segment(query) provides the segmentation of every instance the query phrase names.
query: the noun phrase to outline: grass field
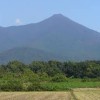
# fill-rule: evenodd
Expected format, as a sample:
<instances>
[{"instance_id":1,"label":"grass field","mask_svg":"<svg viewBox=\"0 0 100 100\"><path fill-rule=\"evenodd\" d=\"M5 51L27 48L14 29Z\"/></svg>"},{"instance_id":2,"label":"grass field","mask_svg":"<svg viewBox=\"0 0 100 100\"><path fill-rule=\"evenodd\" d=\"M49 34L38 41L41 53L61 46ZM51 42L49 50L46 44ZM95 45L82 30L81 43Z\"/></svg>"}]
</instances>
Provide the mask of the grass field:
<instances>
[{"instance_id":1,"label":"grass field","mask_svg":"<svg viewBox=\"0 0 100 100\"><path fill-rule=\"evenodd\" d=\"M100 100L100 88L82 88L80 89L74 89L73 92L76 99L77 100Z\"/></svg>"},{"instance_id":2,"label":"grass field","mask_svg":"<svg viewBox=\"0 0 100 100\"><path fill-rule=\"evenodd\" d=\"M43 88L49 91L65 91L75 88L100 88L100 81L98 82L91 82L93 81L89 82L82 82L78 80L72 80L74 81L66 82L53 82L43 83L42 86Z\"/></svg>"},{"instance_id":3,"label":"grass field","mask_svg":"<svg viewBox=\"0 0 100 100\"><path fill-rule=\"evenodd\" d=\"M72 91L62 92L0 92L0 100L100 100L100 89L98 88L81 88L79 89L73 89Z\"/></svg>"},{"instance_id":4,"label":"grass field","mask_svg":"<svg viewBox=\"0 0 100 100\"><path fill-rule=\"evenodd\" d=\"M69 92L4 92L0 93L0 100L70 100L71 98L69 97L71 97Z\"/></svg>"}]
</instances>

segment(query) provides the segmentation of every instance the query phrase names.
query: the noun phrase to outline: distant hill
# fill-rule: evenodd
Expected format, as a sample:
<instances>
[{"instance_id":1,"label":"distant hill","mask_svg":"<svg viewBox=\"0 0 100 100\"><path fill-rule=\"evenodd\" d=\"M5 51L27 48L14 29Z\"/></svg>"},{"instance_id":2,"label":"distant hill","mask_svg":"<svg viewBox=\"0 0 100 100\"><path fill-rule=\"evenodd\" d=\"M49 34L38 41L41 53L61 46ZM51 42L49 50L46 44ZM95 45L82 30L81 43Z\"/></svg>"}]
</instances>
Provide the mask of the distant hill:
<instances>
[{"instance_id":1,"label":"distant hill","mask_svg":"<svg viewBox=\"0 0 100 100\"><path fill-rule=\"evenodd\" d=\"M100 33L86 27L77 23L66 17L60 14L55 14L49 18L38 23L35 23L26 25L18 26L4 27L0 27L0 51L1 53L7 50L18 47L28 47L35 48L61 56L67 60L100 60ZM0 59L2 59L3 55L2 57Z\"/></svg>"},{"instance_id":2,"label":"distant hill","mask_svg":"<svg viewBox=\"0 0 100 100\"><path fill-rule=\"evenodd\" d=\"M6 51L0 54L0 63L2 64L9 63L7 62L15 60L20 61L26 63L31 63L33 61L43 61L56 60L60 60L61 59L60 56L58 56L48 52L45 52L45 51L32 48L22 47L17 47L19 48L14 48Z\"/></svg>"}]
</instances>

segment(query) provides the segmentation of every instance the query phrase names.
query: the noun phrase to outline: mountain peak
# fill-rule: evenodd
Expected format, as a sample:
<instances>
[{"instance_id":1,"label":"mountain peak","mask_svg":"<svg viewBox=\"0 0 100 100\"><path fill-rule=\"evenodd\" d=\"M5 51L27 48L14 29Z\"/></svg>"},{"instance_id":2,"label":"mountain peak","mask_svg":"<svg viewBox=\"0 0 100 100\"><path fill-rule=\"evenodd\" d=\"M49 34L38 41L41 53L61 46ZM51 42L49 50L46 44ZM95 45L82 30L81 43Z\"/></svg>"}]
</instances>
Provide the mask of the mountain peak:
<instances>
[{"instance_id":1,"label":"mountain peak","mask_svg":"<svg viewBox=\"0 0 100 100\"><path fill-rule=\"evenodd\" d=\"M54 14L52 17L60 18L65 17L64 15L60 14Z\"/></svg>"},{"instance_id":2,"label":"mountain peak","mask_svg":"<svg viewBox=\"0 0 100 100\"><path fill-rule=\"evenodd\" d=\"M63 16L65 15L58 13L60 14L55 14L52 16Z\"/></svg>"},{"instance_id":3,"label":"mountain peak","mask_svg":"<svg viewBox=\"0 0 100 100\"><path fill-rule=\"evenodd\" d=\"M61 14L53 14L53 15L42 21L40 23L49 25L48 24L52 25L51 24L51 23L54 24L54 23L58 24L60 22L66 22L67 21L68 23L69 20L70 19Z\"/></svg>"},{"instance_id":4,"label":"mountain peak","mask_svg":"<svg viewBox=\"0 0 100 100\"><path fill-rule=\"evenodd\" d=\"M66 23L71 22L72 22L72 20L62 14L55 14L48 18L49 19L55 21L59 21L62 22L60 21L64 22L68 22Z\"/></svg>"}]
</instances>

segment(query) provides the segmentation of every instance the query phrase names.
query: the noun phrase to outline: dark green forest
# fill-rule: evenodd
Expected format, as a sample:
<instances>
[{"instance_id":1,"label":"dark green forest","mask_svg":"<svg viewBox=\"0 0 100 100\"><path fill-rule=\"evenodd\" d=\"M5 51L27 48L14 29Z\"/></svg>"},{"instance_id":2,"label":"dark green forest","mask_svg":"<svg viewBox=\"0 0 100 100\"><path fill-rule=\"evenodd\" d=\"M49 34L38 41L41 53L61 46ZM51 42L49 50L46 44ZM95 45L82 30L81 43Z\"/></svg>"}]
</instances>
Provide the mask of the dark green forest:
<instances>
[{"instance_id":1,"label":"dark green forest","mask_svg":"<svg viewBox=\"0 0 100 100\"><path fill-rule=\"evenodd\" d=\"M51 61L46 62L40 61L34 61L30 64L27 65L21 62L17 61L12 61L5 65L0 65L0 91L35 91L35 90L39 91L46 90L44 91L53 90L68 90L72 88L83 87L100 87L100 61L91 61L77 62L65 61L67 62Z\"/></svg>"}]
</instances>

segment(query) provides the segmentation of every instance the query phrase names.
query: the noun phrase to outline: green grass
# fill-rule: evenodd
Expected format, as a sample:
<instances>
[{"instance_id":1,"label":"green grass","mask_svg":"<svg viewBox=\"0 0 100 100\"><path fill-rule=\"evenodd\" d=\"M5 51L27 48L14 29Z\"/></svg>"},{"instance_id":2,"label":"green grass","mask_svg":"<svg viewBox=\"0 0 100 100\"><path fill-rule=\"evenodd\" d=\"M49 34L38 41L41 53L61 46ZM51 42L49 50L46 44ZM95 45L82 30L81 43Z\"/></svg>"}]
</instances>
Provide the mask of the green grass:
<instances>
[{"instance_id":1,"label":"green grass","mask_svg":"<svg viewBox=\"0 0 100 100\"><path fill-rule=\"evenodd\" d=\"M75 81L71 81L69 82L57 82L59 83L55 82L51 82L43 83L40 85L42 86L44 90L55 91L59 91L70 90L74 88L98 88L99 87L100 89L100 82L87 82Z\"/></svg>"},{"instance_id":2,"label":"green grass","mask_svg":"<svg viewBox=\"0 0 100 100\"><path fill-rule=\"evenodd\" d=\"M24 91L64 91L71 90L75 88L100 88L100 81L94 81L94 79L92 80L83 81L82 79L67 79L67 81L65 82L53 82L49 81L45 82L39 82L31 83L33 82L23 83L22 84L20 83L17 84L16 82L18 81L10 81L10 83L8 82L7 84L7 81L1 80L0 81L0 90L3 91L9 90L10 91L15 91L19 90ZM16 89L17 88L19 89Z\"/></svg>"}]
</instances>

